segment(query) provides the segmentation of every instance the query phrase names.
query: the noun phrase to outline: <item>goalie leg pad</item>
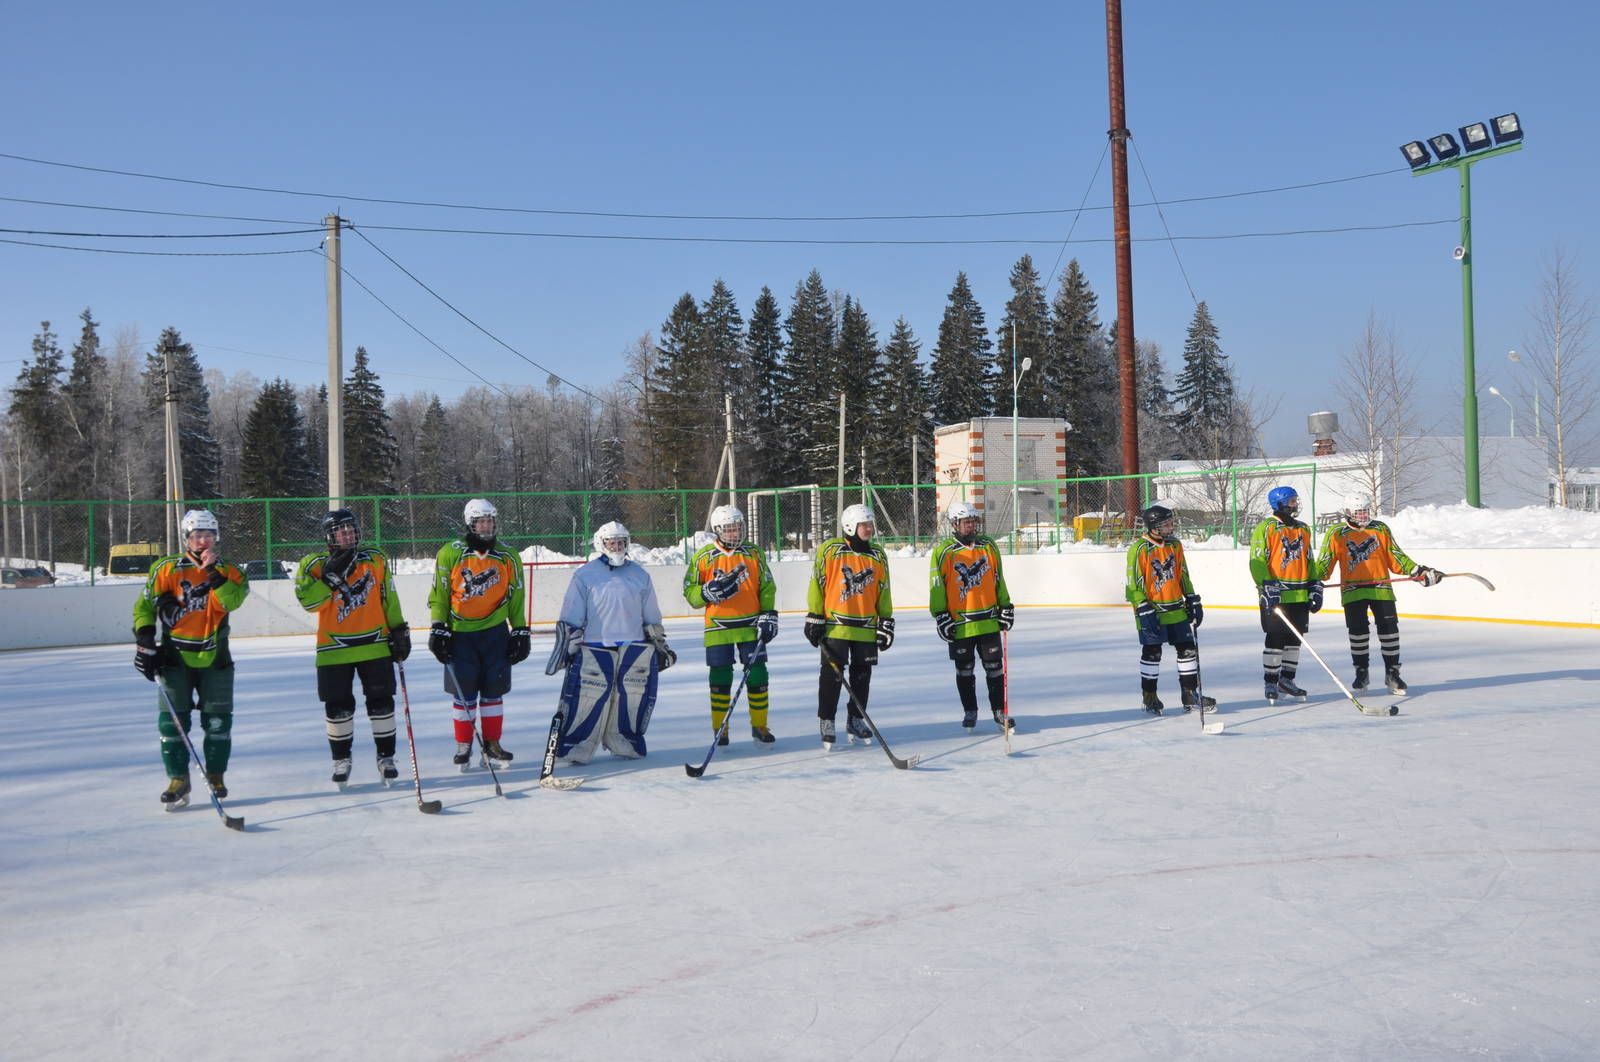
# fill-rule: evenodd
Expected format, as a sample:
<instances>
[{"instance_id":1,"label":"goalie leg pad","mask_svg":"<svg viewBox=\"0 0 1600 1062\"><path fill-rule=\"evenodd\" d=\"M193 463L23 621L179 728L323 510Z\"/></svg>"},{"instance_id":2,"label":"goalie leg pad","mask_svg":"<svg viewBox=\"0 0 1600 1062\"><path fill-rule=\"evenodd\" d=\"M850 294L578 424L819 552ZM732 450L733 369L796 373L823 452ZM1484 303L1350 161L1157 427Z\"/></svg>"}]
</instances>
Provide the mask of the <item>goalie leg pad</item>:
<instances>
[{"instance_id":1,"label":"goalie leg pad","mask_svg":"<svg viewBox=\"0 0 1600 1062\"><path fill-rule=\"evenodd\" d=\"M618 649L615 680L613 684L613 710L607 714L602 739L604 746L614 754L627 758L638 758L647 755L645 736L656 701L658 682L658 660L654 645L649 642L633 642Z\"/></svg>"},{"instance_id":2,"label":"goalie leg pad","mask_svg":"<svg viewBox=\"0 0 1600 1062\"><path fill-rule=\"evenodd\" d=\"M565 714L563 729L558 739L557 756L578 764L588 763L599 745L604 717L611 703L612 679L614 671L615 649L584 645L568 669L562 692L562 704Z\"/></svg>"}]
</instances>

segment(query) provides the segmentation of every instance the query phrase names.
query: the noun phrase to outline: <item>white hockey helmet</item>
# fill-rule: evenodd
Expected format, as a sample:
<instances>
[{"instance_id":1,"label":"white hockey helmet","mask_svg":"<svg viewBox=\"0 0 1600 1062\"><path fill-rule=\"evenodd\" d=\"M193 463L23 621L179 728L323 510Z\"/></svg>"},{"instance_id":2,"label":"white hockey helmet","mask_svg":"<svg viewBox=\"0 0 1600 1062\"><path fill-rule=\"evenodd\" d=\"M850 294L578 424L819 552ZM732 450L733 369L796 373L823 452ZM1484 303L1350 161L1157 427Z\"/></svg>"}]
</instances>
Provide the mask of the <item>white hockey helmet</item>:
<instances>
[{"instance_id":1,"label":"white hockey helmet","mask_svg":"<svg viewBox=\"0 0 1600 1062\"><path fill-rule=\"evenodd\" d=\"M980 522L975 525L974 530L981 525L981 513L975 506L965 500L955 500L948 506L946 515L952 532L959 535L960 531L959 525L961 521L969 519Z\"/></svg>"},{"instance_id":2,"label":"white hockey helmet","mask_svg":"<svg viewBox=\"0 0 1600 1062\"><path fill-rule=\"evenodd\" d=\"M611 521L601 526L593 535L593 545L596 552L612 567L621 567L627 560L631 537L629 531L621 522Z\"/></svg>"},{"instance_id":3,"label":"white hockey helmet","mask_svg":"<svg viewBox=\"0 0 1600 1062\"><path fill-rule=\"evenodd\" d=\"M708 528L720 543L729 546L737 546L744 539L745 517L741 510L733 505L721 505L712 510Z\"/></svg>"},{"instance_id":4,"label":"white hockey helmet","mask_svg":"<svg viewBox=\"0 0 1600 1062\"><path fill-rule=\"evenodd\" d=\"M850 535L857 535L859 526L863 524L872 525L875 531L875 515L872 509L864 504L857 503L846 507L841 515L840 521L843 530ZM868 536L860 537L870 537L871 531Z\"/></svg>"},{"instance_id":5,"label":"white hockey helmet","mask_svg":"<svg viewBox=\"0 0 1600 1062\"><path fill-rule=\"evenodd\" d=\"M186 544L190 533L197 531L208 531L220 540L220 525L214 513L208 510L198 509L186 511L182 518L180 527Z\"/></svg>"},{"instance_id":6,"label":"white hockey helmet","mask_svg":"<svg viewBox=\"0 0 1600 1062\"><path fill-rule=\"evenodd\" d=\"M1349 505L1343 510L1343 516L1349 525L1355 527L1365 527L1370 523L1376 512L1376 504L1370 495L1359 495L1352 498Z\"/></svg>"},{"instance_id":7,"label":"white hockey helmet","mask_svg":"<svg viewBox=\"0 0 1600 1062\"><path fill-rule=\"evenodd\" d=\"M486 553L494 548L496 542L497 526L497 511L494 505L486 499L473 499L465 504L463 515L466 545L472 550L482 553ZM488 521L486 528L482 525L484 520Z\"/></svg>"}]
</instances>

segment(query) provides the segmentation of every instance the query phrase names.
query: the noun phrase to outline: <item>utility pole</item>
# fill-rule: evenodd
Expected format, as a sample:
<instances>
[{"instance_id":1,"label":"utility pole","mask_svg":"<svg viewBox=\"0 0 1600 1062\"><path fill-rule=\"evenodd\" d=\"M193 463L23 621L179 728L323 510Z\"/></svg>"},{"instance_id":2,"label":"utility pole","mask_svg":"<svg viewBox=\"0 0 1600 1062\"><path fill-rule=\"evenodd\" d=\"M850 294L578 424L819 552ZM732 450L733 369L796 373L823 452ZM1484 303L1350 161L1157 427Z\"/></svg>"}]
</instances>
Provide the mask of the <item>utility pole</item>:
<instances>
[{"instance_id":1,"label":"utility pole","mask_svg":"<svg viewBox=\"0 0 1600 1062\"><path fill-rule=\"evenodd\" d=\"M845 505L844 495L845 477L845 422L846 398L845 393L841 391L839 395L837 483L836 504L837 510L836 517L842 522L843 512Z\"/></svg>"},{"instance_id":2,"label":"utility pole","mask_svg":"<svg viewBox=\"0 0 1600 1062\"><path fill-rule=\"evenodd\" d=\"M3 503L8 502L6 471L3 450L0 450L0 536L3 536L3 563L7 565L11 564L11 537L9 519L9 506ZM18 509L20 515L21 509L19 504Z\"/></svg>"},{"instance_id":3,"label":"utility pole","mask_svg":"<svg viewBox=\"0 0 1600 1062\"><path fill-rule=\"evenodd\" d=\"M913 521L912 523L913 549L917 549L917 539L920 532L920 513L918 479L918 454L919 432L914 428L911 443L911 474Z\"/></svg>"},{"instance_id":4,"label":"utility pole","mask_svg":"<svg viewBox=\"0 0 1600 1062\"><path fill-rule=\"evenodd\" d=\"M341 234L342 220L337 213L324 216L326 228L328 359L328 416L327 433L328 455L328 503L331 510L343 505L344 489L342 394L342 299Z\"/></svg>"},{"instance_id":5,"label":"utility pole","mask_svg":"<svg viewBox=\"0 0 1600 1062\"><path fill-rule=\"evenodd\" d=\"M1131 236L1127 176L1127 140L1131 134L1126 125L1121 0L1106 0L1108 78L1113 197L1120 407L1121 411L1123 472L1125 476L1137 477L1139 470L1136 400L1135 332L1131 272ZM1124 511L1130 521L1140 507L1139 482L1135 477L1124 480Z\"/></svg>"},{"instance_id":6,"label":"utility pole","mask_svg":"<svg viewBox=\"0 0 1600 1062\"><path fill-rule=\"evenodd\" d=\"M728 469L729 505L737 504L736 497L737 483L731 394L725 393L724 397L725 413L725 448L727 455Z\"/></svg>"},{"instance_id":7,"label":"utility pole","mask_svg":"<svg viewBox=\"0 0 1600 1062\"><path fill-rule=\"evenodd\" d=\"M179 421L179 395L171 349L164 352L164 400L165 466L167 513L165 523L165 549L169 555L177 552L177 544L182 542L180 526L183 495L183 477L181 453L181 433Z\"/></svg>"}]
</instances>

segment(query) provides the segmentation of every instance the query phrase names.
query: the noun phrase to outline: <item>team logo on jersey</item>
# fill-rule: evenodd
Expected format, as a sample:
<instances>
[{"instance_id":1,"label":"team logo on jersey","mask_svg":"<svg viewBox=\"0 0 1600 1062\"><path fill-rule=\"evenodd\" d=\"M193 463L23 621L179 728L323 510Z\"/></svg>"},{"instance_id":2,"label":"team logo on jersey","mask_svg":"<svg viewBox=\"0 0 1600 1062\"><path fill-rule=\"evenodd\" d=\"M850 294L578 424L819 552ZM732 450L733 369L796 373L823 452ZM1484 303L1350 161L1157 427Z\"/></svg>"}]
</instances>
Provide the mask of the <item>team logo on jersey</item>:
<instances>
[{"instance_id":1,"label":"team logo on jersey","mask_svg":"<svg viewBox=\"0 0 1600 1062\"><path fill-rule=\"evenodd\" d=\"M737 568L720 573L706 584L706 589L713 589L721 594L720 600L724 601L733 596L742 585L749 579L749 568L741 563Z\"/></svg>"},{"instance_id":2,"label":"team logo on jersey","mask_svg":"<svg viewBox=\"0 0 1600 1062\"><path fill-rule=\"evenodd\" d=\"M204 611L208 604L211 588L209 582L205 581L193 584L186 579L180 578L179 583L183 590L181 616L185 616L194 612Z\"/></svg>"},{"instance_id":3,"label":"team logo on jersey","mask_svg":"<svg viewBox=\"0 0 1600 1062\"><path fill-rule=\"evenodd\" d=\"M840 592L840 600L843 601L862 594L876 579L876 568L869 566L856 571L847 566L842 568L843 585Z\"/></svg>"},{"instance_id":4,"label":"team logo on jersey","mask_svg":"<svg viewBox=\"0 0 1600 1062\"><path fill-rule=\"evenodd\" d=\"M1362 541L1350 543L1348 547L1351 561L1353 563L1360 563L1372 556L1378 543L1377 537L1369 537Z\"/></svg>"},{"instance_id":5,"label":"team logo on jersey","mask_svg":"<svg viewBox=\"0 0 1600 1062\"><path fill-rule=\"evenodd\" d=\"M1283 542L1283 558L1286 563L1302 559L1304 553L1305 541L1297 536L1285 538Z\"/></svg>"},{"instance_id":6,"label":"team logo on jersey","mask_svg":"<svg viewBox=\"0 0 1600 1062\"><path fill-rule=\"evenodd\" d=\"M958 561L953 564L958 576L961 595L965 596L977 588L990 569L989 559L988 555L983 555L969 565Z\"/></svg>"},{"instance_id":7,"label":"team logo on jersey","mask_svg":"<svg viewBox=\"0 0 1600 1062\"><path fill-rule=\"evenodd\" d=\"M1176 554L1168 556L1165 560L1157 558L1152 558L1151 565L1151 571L1154 583L1153 589L1158 590L1176 576Z\"/></svg>"},{"instance_id":8,"label":"team logo on jersey","mask_svg":"<svg viewBox=\"0 0 1600 1062\"><path fill-rule=\"evenodd\" d=\"M500 582L501 577L500 568L495 566L474 574L470 570L463 568L462 573L461 599L468 600L485 596L489 590Z\"/></svg>"},{"instance_id":9,"label":"team logo on jersey","mask_svg":"<svg viewBox=\"0 0 1600 1062\"><path fill-rule=\"evenodd\" d=\"M340 593L340 602L337 612L337 621L342 622L354 611L367 603L371 591L376 584L372 571L368 569L355 584L349 584L348 590Z\"/></svg>"}]
</instances>

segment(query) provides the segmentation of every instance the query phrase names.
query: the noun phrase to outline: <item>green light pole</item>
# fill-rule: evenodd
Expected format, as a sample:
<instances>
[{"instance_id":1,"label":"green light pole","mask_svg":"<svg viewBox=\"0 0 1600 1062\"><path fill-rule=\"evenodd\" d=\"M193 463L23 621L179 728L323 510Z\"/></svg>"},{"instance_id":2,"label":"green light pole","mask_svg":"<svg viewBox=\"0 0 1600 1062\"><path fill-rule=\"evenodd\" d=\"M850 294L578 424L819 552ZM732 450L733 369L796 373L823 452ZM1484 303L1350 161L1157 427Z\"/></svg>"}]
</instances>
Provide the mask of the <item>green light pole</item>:
<instances>
[{"instance_id":1,"label":"green light pole","mask_svg":"<svg viewBox=\"0 0 1600 1062\"><path fill-rule=\"evenodd\" d=\"M1463 422L1466 502L1473 507L1481 507L1480 494L1478 411L1476 392L1472 263L1470 167L1474 164L1488 158L1520 150L1523 143L1519 140L1492 148L1459 155L1444 161L1414 168L1412 174L1416 176L1453 169L1458 172L1460 192L1460 242L1457 253L1462 266L1463 316L1463 379L1464 383Z\"/></svg>"}]
</instances>

